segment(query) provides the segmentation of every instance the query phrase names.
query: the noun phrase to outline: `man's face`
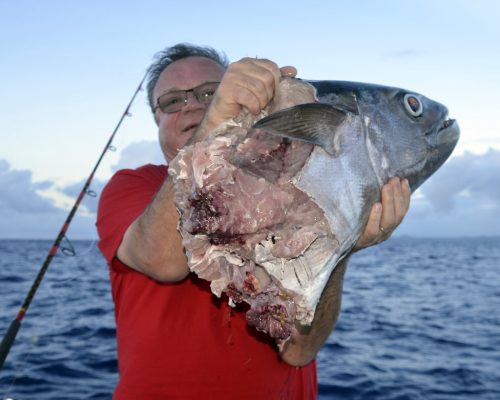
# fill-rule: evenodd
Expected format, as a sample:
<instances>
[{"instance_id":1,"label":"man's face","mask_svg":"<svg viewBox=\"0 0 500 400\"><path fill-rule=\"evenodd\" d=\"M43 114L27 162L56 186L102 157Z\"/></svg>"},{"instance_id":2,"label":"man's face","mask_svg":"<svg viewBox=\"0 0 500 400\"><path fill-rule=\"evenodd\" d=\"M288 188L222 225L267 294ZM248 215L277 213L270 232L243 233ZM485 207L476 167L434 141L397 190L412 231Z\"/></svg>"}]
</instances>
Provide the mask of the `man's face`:
<instances>
[{"instance_id":1,"label":"man's face","mask_svg":"<svg viewBox=\"0 0 500 400\"><path fill-rule=\"evenodd\" d=\"M192 93L188 93L188 101L181 110L177 112L167 114L158 109L155 112L155 119L159 128L159 140L162 151L167 161L171 161L191 137L202 120L204 116L207 106L199 102ZM189 90L203 83L208 82L221 81L224 72L224 68L212 60L202 57L188 57L172 63L162 72L153 91L153 98L155 102L160 95L173 90Z\"/></svg>"}]
</instances>

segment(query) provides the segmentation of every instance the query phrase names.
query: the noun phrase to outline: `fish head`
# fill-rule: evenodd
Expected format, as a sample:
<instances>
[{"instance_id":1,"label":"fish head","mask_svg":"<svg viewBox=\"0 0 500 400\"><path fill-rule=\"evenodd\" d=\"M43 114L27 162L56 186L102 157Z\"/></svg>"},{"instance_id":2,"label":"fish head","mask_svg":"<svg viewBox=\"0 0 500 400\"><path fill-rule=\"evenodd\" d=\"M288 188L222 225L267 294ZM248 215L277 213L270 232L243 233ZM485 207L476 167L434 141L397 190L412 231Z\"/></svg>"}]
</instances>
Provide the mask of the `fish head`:
<instances>
[{"instance_id":1,"label":"fish head","mask_svg":"<svg viewBox=\"0 0 500 400\"><path fill-rule=\"evenodd\" d=\"M393 176L408 179L413 192L448 159L456 145L460 135L458 123L448 117L448 110L445 106L418 93L394 87L354 82L322 81L311 82L316 88L319 101L357 115L365 129L367 150L376 174L383 182Z\"/></svg>"},{"instance_id":2,"label":"fish head","mask_svg":"<svg viewBox=\"0 0 500 400\"><path fill-rule=\"evenodd\" d=\"M333 157L338 157L348 148L358 152L357 157L368 157L380 184L395 176L408 179L413 192L442 165L451 154L459 138L459 128L456 121L448 118L448 111L445 106L417 93L398 88L357 82L333 81L308 81L316 90L317 103L302 104L272 114L257 122L256 127L271 133L298 140L302 140L321 147ZM341 145L350 142L350 146Z\"/></svg>"}]
</instances>

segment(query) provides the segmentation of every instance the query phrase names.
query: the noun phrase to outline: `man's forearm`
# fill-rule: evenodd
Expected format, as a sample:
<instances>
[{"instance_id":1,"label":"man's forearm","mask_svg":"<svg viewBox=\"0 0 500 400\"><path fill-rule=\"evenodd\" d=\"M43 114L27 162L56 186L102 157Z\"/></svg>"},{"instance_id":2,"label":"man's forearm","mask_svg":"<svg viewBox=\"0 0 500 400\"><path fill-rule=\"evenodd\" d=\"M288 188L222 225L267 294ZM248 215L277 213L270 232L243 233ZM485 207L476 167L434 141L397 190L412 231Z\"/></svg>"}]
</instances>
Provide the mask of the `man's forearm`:
<instances>
[{"instance_id":1,"label":"man's forearm","mask_svg":"<svg viewBox=\"0 0 500 400\"><path fill-rule=\"evenodd\" d=\"M307 326L298 325L295 331L281 352L282 359L289 364L296 366L302 366L308 363L314 359L332 331L340 313L343 281L345 272L347 265L347 259L343 259L337 266L330 277L324 289L319 302L316 308L315 315L311 325Z\"/></svg>"},{"instance_id":2,"label":"man's forearm","mask_svg":"<svg viewBox=\"0 0 500 400\"><path fill-rule=\"evenodd\" d=\"M118 250L118 257L127 265L159 281L176 281L185 277L188 272L186 258L183 251L182 240L177 228L179 216L175 206L173 185L170 178L167 178L153 200L144 211L129 227Z\"/></svg>"}]
</instances>

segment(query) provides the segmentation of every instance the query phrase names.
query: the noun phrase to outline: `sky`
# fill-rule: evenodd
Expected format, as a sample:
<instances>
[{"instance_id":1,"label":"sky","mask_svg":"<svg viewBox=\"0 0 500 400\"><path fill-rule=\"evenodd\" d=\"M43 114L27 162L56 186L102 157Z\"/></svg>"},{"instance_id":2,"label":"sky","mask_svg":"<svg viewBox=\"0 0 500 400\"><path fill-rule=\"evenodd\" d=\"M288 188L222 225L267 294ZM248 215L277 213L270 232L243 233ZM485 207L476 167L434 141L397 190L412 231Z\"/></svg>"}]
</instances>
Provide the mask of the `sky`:
<instances>
[{"instance_id":1,"label":"sky","mask_svg":"<svg viewBox=\"0 0 500 400\"><path fill-rule=\"evenodd\" d=\"M417 3L408 1L311 1L305 2L277 1L139 1L16 1L0 0L0 238L55 238L70 208L157 51L180 42L208 45L225 52L232 62L246 56L268 58L280 65L294 65L304 79L333 79L368 82L400 87L421 93L446 105L461 127L461 139L454 153L447 163L413 195L410 212L395 234L429 237L500 235L500 123L497 117L500 104L500 1L422 0ZM91 187L97 194L116 169L163 162L156 138L157 131L147 106L145 91L140 91L113 142L116 151L107 152ZM71 238L97 238L94 224L98 197L86 197L68 232Z\"/></svg>"}]
</instances>

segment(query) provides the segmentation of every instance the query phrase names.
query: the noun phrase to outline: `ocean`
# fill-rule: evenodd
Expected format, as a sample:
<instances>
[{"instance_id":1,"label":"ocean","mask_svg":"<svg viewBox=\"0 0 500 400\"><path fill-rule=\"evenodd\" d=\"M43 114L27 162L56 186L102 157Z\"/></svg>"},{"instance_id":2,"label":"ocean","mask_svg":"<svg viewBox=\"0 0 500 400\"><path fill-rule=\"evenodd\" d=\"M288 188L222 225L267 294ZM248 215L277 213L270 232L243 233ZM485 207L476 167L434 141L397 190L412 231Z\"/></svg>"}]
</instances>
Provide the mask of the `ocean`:
<instances>
[{"instance_id":1,"label":"ocean","mask_svg":"<svg viewBox=\"0 0 500 400\"><path fill-rule=\"evenodd\" d=\"M500 238L444 239L420 239L401 237L358 253L351 258L345 279L342 312L336 328L318 355L319 399L424 400L496 400L500 399ZM114 317L106 264L93 241L74 241L76 256L65 256L61 250L54 259L24 320L15 343L0 374L0 399L37 399L41 400L110 399L117 377ZM2 337L18 310L51 245L51 241L19 240L0 240L0 333Z\"/></svg>"}]
</instances>

